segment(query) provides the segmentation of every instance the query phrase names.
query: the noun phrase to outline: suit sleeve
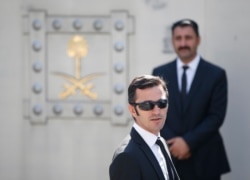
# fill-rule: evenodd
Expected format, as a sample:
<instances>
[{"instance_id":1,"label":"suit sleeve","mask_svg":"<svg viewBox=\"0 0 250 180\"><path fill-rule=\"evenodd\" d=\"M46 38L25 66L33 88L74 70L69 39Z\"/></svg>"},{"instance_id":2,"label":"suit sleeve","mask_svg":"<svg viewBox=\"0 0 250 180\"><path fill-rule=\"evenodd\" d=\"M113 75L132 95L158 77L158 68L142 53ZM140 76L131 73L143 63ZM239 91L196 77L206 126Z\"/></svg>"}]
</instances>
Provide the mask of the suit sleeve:
<instances>
[{"instance_id":1,"label":"suit sleeve","mask_svg":"<svg viewBox=\"0 0 250 180\"><path fill-rule=\"evenodd\" d=\"M207 111L204 113L206 114L200 123L193 129L184 135L183 137L188 144L190 146L191 150L195 150L198 147L203 143L207 143L209 139L213 138L216 133L218 134L219 129L223 123L225 117L227 104L227 82L226 73L224 70L220 72L215 81L208 106Z\"/></svg>"},{"instance_id":2,"label":"suit sleeve","mask_svg":"<svg viewBox=\"0 0 250 180\"><path fill-rule=\"evenodd\" d=\"M140 169L137 163L132 157L125 153L121 153L115 158L110 166L109 170L110 180L136 180L141 179L140 174Z\"/></svg>"}]
</instances>

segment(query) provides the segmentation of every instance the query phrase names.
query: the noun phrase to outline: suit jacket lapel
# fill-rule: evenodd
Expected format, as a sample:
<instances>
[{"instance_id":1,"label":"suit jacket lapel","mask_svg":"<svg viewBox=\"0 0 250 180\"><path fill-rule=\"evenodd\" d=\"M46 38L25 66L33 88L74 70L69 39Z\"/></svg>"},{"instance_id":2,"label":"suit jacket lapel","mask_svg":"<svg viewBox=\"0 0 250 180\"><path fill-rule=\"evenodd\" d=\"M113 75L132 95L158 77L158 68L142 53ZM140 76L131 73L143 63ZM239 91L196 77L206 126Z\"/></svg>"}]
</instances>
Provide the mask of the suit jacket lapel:
<instances>
[{"instance_id":1,"label":"suit jacket lapel","mask_svg":"<svg viewBox=\"0 0 250 180\"><path fill-rule=\"evenodd\" d=\"M187 108L191 102L193 98L199 89L199 85L200 85L202 81L203 67L204 63L203 59L201 59L197 68L193 81L191 85L190 91L189 92L187 96L187 104L186 102L184 109L184 113L187 109Z\"/></svg>"},{"instance_id":2,"label":"suit jacket lapel","mask_svg":"<svg viewBox=\"0 0 250 180\"><path fill-rule=\"evenodd\" d=\"M130 134L131 135L131 139L133 139L139 146L139 147L142 151L146 157L150 162L157 173L159 177L159 179L163 180L165 179L163 173L159 164L156 158L151 150L146 143L142 138L133 127Z\"/></svg>"},{"instance_id":3,"label":"suit jacket lapel","mask_svg":"<svg viewBox=\"0 0 250 180\"><path fill-rule=\"evenodd\" d=\"M175 108L179 110L180 113L181 111L181 103L179 87L178 83L177 72L177 62L176 60L170 65L169 72L167 79L169 79L169 82L167 83L171 84L167 87L171 88L170 92L172 93L170 95L172 100L173 98L174 100L169 102L170 104L170 106L175 106L170 108Z\"/></svg>"}]
</instances>

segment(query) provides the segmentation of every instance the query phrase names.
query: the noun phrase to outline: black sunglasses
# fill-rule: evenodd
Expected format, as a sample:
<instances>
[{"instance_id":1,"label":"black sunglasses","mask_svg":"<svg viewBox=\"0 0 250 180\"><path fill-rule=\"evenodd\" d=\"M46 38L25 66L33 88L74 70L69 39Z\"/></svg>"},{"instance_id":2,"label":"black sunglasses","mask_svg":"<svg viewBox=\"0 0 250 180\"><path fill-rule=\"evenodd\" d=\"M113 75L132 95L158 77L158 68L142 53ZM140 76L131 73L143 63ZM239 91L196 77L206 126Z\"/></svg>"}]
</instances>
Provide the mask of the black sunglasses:
<instances>
[{"instance_id":1,"label":"black sunglasses","mask_svg":"<svg viewBox=\"0 0 250 180\"><path fill-rule=\"evenodd\" d=\"M133 105L138 105L138 106L141 110L148 111L154 109L155 105L156 105L161 109L166 108L168 103L168 100L166 99L161 99L157 101L146 101L139 103L130 103Z\"/></svg>"}]
</instances>

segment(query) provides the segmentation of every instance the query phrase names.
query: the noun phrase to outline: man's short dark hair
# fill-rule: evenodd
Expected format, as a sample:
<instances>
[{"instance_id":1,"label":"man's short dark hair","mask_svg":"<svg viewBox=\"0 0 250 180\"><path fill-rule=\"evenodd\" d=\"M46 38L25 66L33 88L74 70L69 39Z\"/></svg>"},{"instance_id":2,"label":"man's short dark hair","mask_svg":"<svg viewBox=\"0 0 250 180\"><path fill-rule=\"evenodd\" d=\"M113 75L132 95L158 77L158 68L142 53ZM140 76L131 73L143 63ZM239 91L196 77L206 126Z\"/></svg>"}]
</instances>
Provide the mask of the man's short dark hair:
<instances>
[{"instance_id":1,"label":"man's short dark hair","mask_svg":"<svg viewBox=\"0 0 250 180\"><path fill-rule=\"evenodd\" d=\"M196 35L199 37L199 29L198 24L194 21L190 19L184 19L180 20L174 23L172 26L171 31L172 29L172 35L176 27L184 27L188 26L192 27Z\"/></svg>"},{"instance_id":2,"label":"man's short dark hair","mask_svg":"<svg viewBox=\"0 0 250 180\"><path fill-rule=\"evenodd\" d=\"M148 75L141 75L143 76L138 76L133 79L128 88L128 103L130 104L135 103L136 97L136 89L144 89L154 87L160 85L161 85L166 93L166 97L168 96L168 92L166 84L164 80L158 76Z\"/></svg>"}]
</instances>

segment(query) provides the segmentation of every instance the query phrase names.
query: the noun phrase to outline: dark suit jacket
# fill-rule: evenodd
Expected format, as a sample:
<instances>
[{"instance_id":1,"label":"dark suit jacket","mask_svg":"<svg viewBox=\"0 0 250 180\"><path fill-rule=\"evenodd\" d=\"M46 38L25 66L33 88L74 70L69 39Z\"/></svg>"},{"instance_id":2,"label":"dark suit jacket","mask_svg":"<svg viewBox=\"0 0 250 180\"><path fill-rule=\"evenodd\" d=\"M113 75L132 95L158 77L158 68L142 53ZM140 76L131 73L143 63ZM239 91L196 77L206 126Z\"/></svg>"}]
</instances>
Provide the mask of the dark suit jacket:
<instances>
[{"instance_id":1,"label":"dark suit jacket","mask_svg":"<svg viewBox=\"0 0 250 180\"><path fill-rule=\"evenodd\" d=\"M178 136L182 136L191 149L192 157L192 161L189 161L189 166L194 168L196 176L216 176L230 171L229 165L221 136L219 132L219 129L223 123L225 116L227 104L227 79L225 70L202 59L201 59L191 86L183 112L181 112L180 93L178 88L176 60L161 66L157 67L153 70L153 75L157 75L163 77L167 84L169 92L169 107L166 122L162 130L161 134L166 140ZM178 173L181 178L182 170L178 168L178 161L175 162Z\"/></svg>"},{"instance_id":2,"label":"dark suit jacket","mask_svg":"<svg viewBox=\"0 0 250 180\"><path fill-rule=\"evenodd\" d=\"M131 138L128 137L117 150L115 154L112 162L109 169L110 180L164 180L164 176L158 162L150 148L133 127L130 134Z\"/></svg>"}]
</instances>

